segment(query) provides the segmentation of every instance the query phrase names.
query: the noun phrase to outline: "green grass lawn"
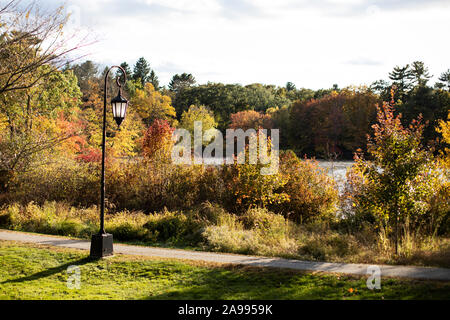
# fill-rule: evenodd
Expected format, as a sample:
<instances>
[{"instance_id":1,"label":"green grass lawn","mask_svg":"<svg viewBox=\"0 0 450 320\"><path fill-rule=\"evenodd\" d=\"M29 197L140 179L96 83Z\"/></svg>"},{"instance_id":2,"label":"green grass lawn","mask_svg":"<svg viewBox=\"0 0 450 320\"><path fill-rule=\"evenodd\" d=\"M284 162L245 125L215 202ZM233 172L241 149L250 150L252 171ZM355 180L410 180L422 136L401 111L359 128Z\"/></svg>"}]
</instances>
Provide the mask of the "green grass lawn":
<instances>
[{"instance_id":1,"label":"green grass lawn","mask_svg":"<svg viewBox=\"0 0 450 320\"><path fill-rule=\"evenodd\" d=\"M94 261L88 259L88 252L80 250L56 248L0 240L0 299L450 299L450 282L438 282L415 281L381 278L381 290L370 290L366 288L366 278L331 274L316 274L294 271L219 265L206 263L120 255L105 259ZM67 284L68 275L67 268L71 265L78 265L81 272L81 289L68 289Z\"/></svg>"}]
</instances>

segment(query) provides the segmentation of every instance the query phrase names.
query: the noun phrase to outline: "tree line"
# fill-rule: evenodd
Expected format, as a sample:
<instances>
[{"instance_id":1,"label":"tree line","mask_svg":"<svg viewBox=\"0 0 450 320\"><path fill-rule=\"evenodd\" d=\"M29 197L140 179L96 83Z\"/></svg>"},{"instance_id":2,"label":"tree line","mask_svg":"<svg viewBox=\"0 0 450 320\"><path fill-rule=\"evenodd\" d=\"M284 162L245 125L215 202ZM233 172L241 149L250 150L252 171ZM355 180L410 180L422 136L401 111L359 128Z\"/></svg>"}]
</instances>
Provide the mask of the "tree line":
<instances>
[{"instance_id":1,"label":"tree line","mask_svg":"<svg viewBox=\"0 0 450 320\"><path fill-rule=\"evenodd\" d=\"M430 72L423 62L417 61L404 66L397 66L387 76L387 80L377 80L367 87L355 87L341 88L336 84L329 88L315 90L297 87L290 81L283 87L258 83L246 85L215 83L198 84L193 74L183 73L174 75L167 87L161 86L156 72L143 56L132 67L125 61L121 65L127 73L126 92L130 105L127 116L130 121L125 121L120 130L113 124L112 115L108 113L108 155L120 157L133 157L142 153L142 141L148 128L157 120L166 122L172 127L193 128L193 121L204 121L204 129L215 127L223 131L229 128L280 128L280 148L293 150L300 156L324 158L351 158L356 150L365 151L367 133L371 134L376 115L376 105L388 99L389 93L393 87L397 114L402 113L401 123L406 126L420 115L425 123L423 142L440 150L448 146L440 140L441 134L436 129L438 122L446 120L450 104L450 70L443 72L434 86L429 86ZM93 61L72 61L67 54L75 52L82 44L67 48L67 40L62 31L67 18L61 8L40 17L36 3L20 9L15 0L0 9L0 164L4 181L38 161L45 164L56 151L87 161L98 160L100 153L103 83L106 70ZM124 77L119 70L109 81L110 93L116 95L114 77Z\"/></svg>"},{"instance_id":2,"label":"tree line","mask_svg":"<svg viewBox=\"0 0 450 320\"><path fill-rule=\"evenodd\" d=\"M441 149L446 146L440 140L436 128L440 120L445 120L450 107L450 70L443 72L433 87L428 84L431 77L430 72L423 62L418 61L402 66L395 66L386 79L378 80L367 86L340 88L335 83L331 88L315 90L304 88L298 88L290 81L284 87L256 83L247 85L216 83L197 84L194 76L188 73L174 74L167 88L161 87L155 72L145 58L141 57L137 61L132 70L126 61L121 64L128 74L127 89L135 108L142 118L147 127L156 119L166 120L174 126L192 127L192 123L179 122L187 118L205 121L224 132L228 128L280 129L281 149L293 149L298 155L323 158L352 158L354 152L359 149L365 150L367 135L372 133L372 127L376 118L376 106L391 99L389 94L393 88L396 105L396 114L402 114L402 123L406 126L420 115L426 124L424 129L423 140L426 144ZM98 77L98 67L91 60L81 64L70 66L79 80L81 90L86 93L85 84L87 79L91 81L102 81L102 76ZM204 112L197 112L199 107L205 108ZM116 76L122 76L120 70Z\"/></svg>"}]
</instances>

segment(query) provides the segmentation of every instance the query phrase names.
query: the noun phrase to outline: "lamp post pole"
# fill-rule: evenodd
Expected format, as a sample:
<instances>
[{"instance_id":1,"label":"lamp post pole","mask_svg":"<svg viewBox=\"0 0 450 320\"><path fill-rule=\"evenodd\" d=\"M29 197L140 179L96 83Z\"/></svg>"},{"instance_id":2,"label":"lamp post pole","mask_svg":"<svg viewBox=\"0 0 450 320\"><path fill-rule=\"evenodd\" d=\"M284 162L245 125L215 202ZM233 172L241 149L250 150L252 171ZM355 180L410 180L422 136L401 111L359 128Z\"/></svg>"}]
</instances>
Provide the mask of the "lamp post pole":
<instances>
[{"instance_id":1,"label":"lamp post pole","mask_svg":"<svg viewBox=\"0 0 450 320\"><path fill-rule=\"evenodd\" d=\"M126 83L126 72L121 66L111 66L106 73L104 81L104 101L103 116L102 149L101 180L100 218L100 228L99 233L92 236L90 252L90 257L95 258L100 258L105 256L109 256L113 254L113 238L112 234L106 234L104 226L105 198L105 159L106 131L107 89L107 82L110 71L115 68L119 68L121 70L124 77L124 83ZM125 116L126 108L128 102L121 95L121 90L120 77L116 77L116 83L119 88L119 95L111 101L113 108L113 114L115 119L119 126ZM118 112L117 108L122 108ZM125 103L124 107L121 103ZM124 108L123 113L121 110Z\"/></svg>"}]
</instances>

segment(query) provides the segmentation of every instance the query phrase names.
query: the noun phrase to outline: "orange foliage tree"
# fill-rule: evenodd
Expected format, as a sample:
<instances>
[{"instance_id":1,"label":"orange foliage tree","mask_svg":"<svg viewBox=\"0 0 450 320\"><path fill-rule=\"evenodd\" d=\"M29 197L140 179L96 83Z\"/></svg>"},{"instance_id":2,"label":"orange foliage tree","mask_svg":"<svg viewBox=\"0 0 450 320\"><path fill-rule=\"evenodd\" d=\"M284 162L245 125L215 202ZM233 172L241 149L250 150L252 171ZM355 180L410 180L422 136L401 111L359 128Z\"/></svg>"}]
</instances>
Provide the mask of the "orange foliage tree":
<instances>
[{"instance_id":1,"label":"orange foliage tree","mask_svg":"<svg viewBox=\"0 0 450 320\"><path fill-rule=\"evenodd\" d=\"M323 157L338 156L346 155L350 157L353 151L358 148L365 149L366 141L366 135L372 131L371 126L375 121L376 115L376 104L380 101L376 95L364 88L346 89L339 92L334 91L330 94L320 99L313 99L309 101L299 101L293 104L291 111L291 130L290 134L292 147L299 152L311 155L318 155Z\"/></svg>"},{"instance_id":2,"label":"orange foliage tree","mask_svg":"<svg viewBox=\"0 0 450 320\"><path fill-rule=\"evenodd\" d=\"M168 159L173 145L172 136L174 129L167 120L156 119L148 129L144 133L142 141L142 145L143 155L147 158L152 158L156 157Z\"/></svg>"},{"instance_id":3,"label":"orange foliage tree","mask_svg":"<svg viewBox=\"0 0 450 320\"><path fill-rule=\"evenodd\" d=\"M272 120L270 116L266 114L252 110L245 110L247 111L242 111L232 114L231 115L231 120L230 129L241 129L245 130L250 129L254 129L256 130L260 128L267 129L272 128Z\"/></svg>"}]
</instances>

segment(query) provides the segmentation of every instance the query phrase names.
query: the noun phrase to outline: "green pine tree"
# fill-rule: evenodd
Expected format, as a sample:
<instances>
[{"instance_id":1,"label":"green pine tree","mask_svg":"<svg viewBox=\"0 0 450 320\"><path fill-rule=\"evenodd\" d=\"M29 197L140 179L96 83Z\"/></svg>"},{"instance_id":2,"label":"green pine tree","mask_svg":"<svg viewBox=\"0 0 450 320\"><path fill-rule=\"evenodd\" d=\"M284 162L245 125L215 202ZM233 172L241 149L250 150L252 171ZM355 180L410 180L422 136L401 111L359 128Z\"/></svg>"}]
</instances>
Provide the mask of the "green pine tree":
<instances>
[{"instance_id":1,"label":"green pine tree","mask_svg":"<svg viewBox=\"0 0 450 320\"><path fill-rule=\"evenodd\" d=\"M137 61L134 67L132 79L136 81L140 81L143 88L145 85L145 83L149 82L149 76L151 69L149 65L149 64L144 57L140 57Z\"/></svg>"}]
</instances>

